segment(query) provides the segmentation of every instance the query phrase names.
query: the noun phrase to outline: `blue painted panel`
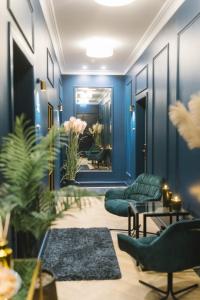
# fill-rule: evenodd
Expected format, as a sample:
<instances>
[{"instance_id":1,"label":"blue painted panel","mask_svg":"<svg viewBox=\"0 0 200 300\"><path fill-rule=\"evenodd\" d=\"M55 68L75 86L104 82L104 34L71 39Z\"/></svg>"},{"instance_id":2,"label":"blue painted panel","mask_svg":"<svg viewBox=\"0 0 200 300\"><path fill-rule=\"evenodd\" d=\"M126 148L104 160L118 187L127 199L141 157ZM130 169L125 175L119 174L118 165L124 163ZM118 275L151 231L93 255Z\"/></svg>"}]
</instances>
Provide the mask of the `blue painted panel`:
<instances>
[{"instance_id":1,"label":"blue painted panel","mask_svg":"<svg viewBox=\"0 0 200 300\"><path fill-rule=\"evenodd\" d=\"M136 78L136 94L138 94L142 92L148 88L148 66L145 66L144 68L137 73Z\"/></svg>"},{"instance_id":2,"label":"blue painted panel","mask_svg":"<svg viewBox=\"0 0 200 300\"><path fill-rule=\"evenodd\" d=\"M168 116L167 112L168 106L168 78L169 80L168 71L168 64L169 62L168 58L169 54L169 50L168 45L160 51L153 59L153 172L167 179L168 153Z\"/></svg>"},{"instance_id":3,"label":"blue painted panel","mask_svg":"<svg viewBox=\"0 0 200 300\"><path fill-rule=\"evenodd\" d=\"M30 0L17 1L19 0L10 0L10 5L17 21L19 26L16 26L16 22L10 15L7 5L8 1L6 0L1 0L1 23L0 38L1 44L0 67L1 72L0 89L1 90L0 97L0 137L6 135L10 129L9 123L10 119L9 100L10 89L9 74L9 43L8 22L11 22L11 26L13 30L13 36L17 44L21 50L29 59L33 65L34 71L35 104L36 114L35 124L39 125L37 133L39 136L47 133L47 105L49 101L54 107L56 113L59 101L58 85L60 76L60 71L57 62L55 54L41 8L39 0L31 1L34 15L34 34L35 38L34 49L34 54L28 44L27 39L31 45L32 38L31 23L31 18L28 4ZM47 81L46 49L50 49L54 63L54 71L55 83L54 90ZM36 83L36 78L39 78L47 82L47 91L45 92L38 91L38 86ZM59 187L60 182L59 173L60 167L59 159L56 165L56 173L55 177L56 187ZM24 37L25 34L26 40Z\"/></svg>"},{"instance_id":4,"label":"blue painted panel","mask_svg":"<svg viewBox=\"0 0 200 300\"><path fill-rule=\"evenodd\" d=\"M198 38L200 29L200 14L195 19L184 28L179 34L179 62L178 77L179 99L186 105L187 105L191 95L199 91L200 89L200 62L199 58L200 48L200 39ZM178 171L178 185L184 198L186 207L192 210L196 215L196 209L199 209L199 203L189 195L189 189L195 182L199 181L200 177L200 149L190 151L188 147L181 137L178 140L178 165L177 163ZM190 57L188 60L188 53Z\"/></svg>"},{"instance_id":5,"label":"blue painted panel","mask_svg":"<svg viewBox=\"0 0 200 300\"><path fill-rule=\"evenodd\" d=\"M129 76L126 76L125 93L125 106L126 104L125 113L125 133L126 141L125 145L126 161L126 179L128 183L131 183L135 177L135 126L136 128L135 119L135 110L133 107L133 111L130 111L130 107L131 103L135 108L135 99L133 96L133 88L134 84L132 80Z\"/></svg>"},{"instance_id":6,"label":"blue painted panel","mask_svg":"<svg viewBox=\"0 0 200 300\"><path fill-rule=\"evenodd\" d=\"M74 89L77 87L108 87L113 88L111 110L112 108L112 123L114 124L113 128L112 137L113 152L112 157L112 172L79 172L78 176L78 180L84 182L88 181L103 182L117 182L125 180L125 166L124 162L125 156L124 152L125 148L124 125L124 114L125 110L124 91L124 76L96 76L82 75L78 76L74 75L65 75L67 76L62 76L64 92L64 96L63 103L64 104L63 121L68 119L75 114L74 95Z\"/></svg>"},{"instance_id":7,"label":"blue painted panel","mask_svg":"<svg viewBox=\"0 0 200 300\"><path fill-rule=\"evenodd\" d=\"M200 26L199 17L195 17L200 13L200 1L192 0L186 0L164 27L137 61L132 67L126 77L134 80L136 75L140 72L142 66L148 65L148 161L148 172L153 172L155 168L164 176L168 175L168 180L173 192L179 193L184 197L185 203L190 210L196 215L200 216L200 206L198 202L189 195L188 190L191 184L195 182L199 177L199 167L200 155L199 150L190 151L183 140L177 136L175 127L169 122L167 131L166 120L168 113L168 105L174 104L178 98L187 105L190 95L199 90L200 85L199 74L200 70L199 55L200 50L199 37ZM157 95L153 95L153 68L152 59L169 43L170 54L169 52L169 85L165 85L167 74L166 57L162 56L165 62L165 66L157 64L156 76L156 85ZM156 152L154 153L153 140L157 140L156 147ZM167 106L165 101L168 92L168 104ZM179 44L177 38L178 33L180 37ZM168 163L166 164L166 155L168 155ZM145 85L145 79L143 79L143 85ZM166 140L168 150L166 152ZM157 147L163 147L164 140L164 149ZM153 162L156 158L156 164ZM177 59L179 55L179 62ZM177 80L177 74L179 75Z\"/></svg>"}]
</instances>

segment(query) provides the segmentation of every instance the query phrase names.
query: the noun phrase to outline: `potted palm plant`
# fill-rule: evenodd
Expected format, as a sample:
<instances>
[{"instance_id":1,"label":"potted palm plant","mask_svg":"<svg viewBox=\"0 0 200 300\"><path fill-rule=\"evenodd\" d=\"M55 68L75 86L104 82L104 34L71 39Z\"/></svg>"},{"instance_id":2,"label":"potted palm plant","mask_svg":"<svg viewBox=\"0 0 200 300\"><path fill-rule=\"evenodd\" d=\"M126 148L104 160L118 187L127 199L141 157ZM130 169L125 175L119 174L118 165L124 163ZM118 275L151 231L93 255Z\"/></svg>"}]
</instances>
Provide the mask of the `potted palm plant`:
<instances>
[{"instance_id":1,"label":"potted palm plant","mask_svg":"<svg viewBox=\"0 0 200 300\"><path fill-rule=\"evenodd\" d=\"M79 168L79 157L80 159L79 150L79 137L81 133L82 135L87 125L87 123L81 120L74 117L70 117L69 121L65 121L63 127L66 138L66 156L64 162L63 168L64 174L62 180L63 181L68 184L73 184L75 180L76 174Z\"/></svg>"},{"instance_id":2,"label":"potted palm plant","mask_svg":"<svg viewBox=\"0 0 200 300\"><path fill-rule=\"evenodd\" d=\"M16 234L13 241L21 248L15 249L16 254L21 257L33 257L37 256L40 241L50 226L64 211L70 207L69 197L79 205L80 196L84 195L85 191L78 188L72 187L64 188L59 191L50 191L45 182L49 169L52 169L59 150L59 144L63 144L65 136L63 126L61 129L53 127L46 136L42 137L38 140L35 134L35 128L28 123L23 116L17 117L14 132L10 134L2 140L2 146L0 152L0 171L3 177L3 182L0 187L0 229L4 224L4 230L0 232L8 233L9 219ZM59 137L62 143L55 143ZM62 197L62 205L60 205L60 194Z\"/></svg>"}]
</instances>

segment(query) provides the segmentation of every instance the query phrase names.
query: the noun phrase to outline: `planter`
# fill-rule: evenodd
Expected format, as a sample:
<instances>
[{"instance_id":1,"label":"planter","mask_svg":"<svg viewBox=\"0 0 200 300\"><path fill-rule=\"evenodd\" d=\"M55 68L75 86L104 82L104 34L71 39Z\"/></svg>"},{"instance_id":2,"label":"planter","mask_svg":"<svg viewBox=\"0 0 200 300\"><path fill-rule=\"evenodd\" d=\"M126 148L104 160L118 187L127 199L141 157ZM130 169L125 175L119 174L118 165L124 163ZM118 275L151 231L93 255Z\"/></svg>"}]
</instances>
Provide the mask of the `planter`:
<instances>
[{"instance_id":1,"label":"planter","mask_svg":"<svg viewBox=\"0 0 200 300\"><path fill-rule=\"evenodd\" d=\"M42 284L43 296L43 300L58 300L57 295L55 279L53 275L49 271L45 270L43 270L41 274ZM39 300L41 299L40 296L39 282L37 282L36 287L36 288L33 300Z\"/></svg>"},{"instance_id":2,"label":"planter","mask_svg":"<svg viewBox=\"0 0 200 300\"><path fill-rule=\"evenodd\" d=\"M14 257L17 258L34 258L38 256L38 254L40 246L41 241L36 240L32 233L28 232L17 232L12 228L11 234L11 238L12 242L11 241L11 246L14 252Z\"/></svg>"},{"instance_id":3,"label":"planter","mask_svg":"<svg viewBox=\"0 0 200 300\"><path fill-rule=\"evenodd\" d=\"M73 185L78 186L79 184L80 183L75 180L76 179L72 180L64 179L62 182L62 187L67 186Z\"/></svg>"}]
</instances>

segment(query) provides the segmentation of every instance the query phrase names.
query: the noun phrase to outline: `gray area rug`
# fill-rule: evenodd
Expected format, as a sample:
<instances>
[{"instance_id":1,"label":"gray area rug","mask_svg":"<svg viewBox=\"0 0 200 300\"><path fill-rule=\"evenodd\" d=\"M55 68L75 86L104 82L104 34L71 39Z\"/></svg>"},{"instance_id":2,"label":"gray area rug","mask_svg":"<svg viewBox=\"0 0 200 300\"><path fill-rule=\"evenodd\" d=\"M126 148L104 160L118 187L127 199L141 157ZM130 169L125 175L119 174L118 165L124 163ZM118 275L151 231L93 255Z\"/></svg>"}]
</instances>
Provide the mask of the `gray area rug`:
<instances>
[{"instance_id":1,"label":"gray area rug","mask_svg":"<svg viewBox=\"0 0 200 300\"><path fill-rule=\"evenodd\" d=\"M41 258L43 262L43 268L53 273L57 281L76 280L94 280L117 279L121 278L121 274L118 263L110 233L107 228L90 228L86 229L82 228L70 228L68 229L53 229L49 231L47 237L44 248L41 255Z\"/></svg>"}]
</instances>

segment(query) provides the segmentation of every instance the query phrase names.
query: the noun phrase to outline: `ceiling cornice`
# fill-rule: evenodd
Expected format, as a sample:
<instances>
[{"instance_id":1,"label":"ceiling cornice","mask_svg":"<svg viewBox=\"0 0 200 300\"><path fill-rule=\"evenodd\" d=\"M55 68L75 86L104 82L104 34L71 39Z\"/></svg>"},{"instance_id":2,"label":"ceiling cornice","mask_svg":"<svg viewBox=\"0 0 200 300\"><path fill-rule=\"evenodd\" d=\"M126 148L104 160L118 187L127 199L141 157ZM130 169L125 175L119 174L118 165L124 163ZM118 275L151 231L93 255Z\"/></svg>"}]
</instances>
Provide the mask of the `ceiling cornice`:
<instances>
[{"instance_id":1,"label":"ceiling cornice","mask_svg":"<svg viewBox=\"0 0 200 300\"><path fill-rule=\"evenodd\" d=\"M91 70L93 71L87 70L66 70L68 71L61 74L66 75L123 75L123 72L118 72L110 70Z\"/></svg>"},{"instance_id":2,"label":"ceiling cornice","mask_svg":"<svg viewBox=\"0 0 200 300\"><path fill-rule=\"evenodd\" d=\"M145 50L150 44L157 35L170 19L175 13L180 6L186 1L184 0L169 0L164 3L164 4L156 16L151 24L145 32L144 34L133 50L128 59L126 65L125 69L123 73L125 75L139 58Z\"/></svg>"},{"instance_id":3,"label":"ceiling cornice","mask_svg":"<svg viewBox=\"0 0 200 300\"><path fill-rule=\"evenodd\" d=\"M63 51L62 44L55 15L54 6L52 0L39 0L50 35L53 44L60 69L62 74L92 75L125 75L130 70L133 65L139 58L145 50L164 26L175 13L180 6L186 1L184 0L167 0L162 7L156 16L151 24L146 31L129 56L122 72L108 71L110 70L104 71L95 70L91 71L69 70L68 71L66 59Z\"/></svg>"},{"instance_id":4,"label":"ceiling cornice","mask_svg":"<svg viewBox=\"0 0 200 300\"><path fill-rule=\"evenodd\" d=\"M66 67L66 60L63 51L62 44L60 36L56 19L55 14L54 8L52 0L39 0L44 16L49 32L50 36L55 52L57 58L61 73L63 73Z\"/></svg>"}]
</instances>

